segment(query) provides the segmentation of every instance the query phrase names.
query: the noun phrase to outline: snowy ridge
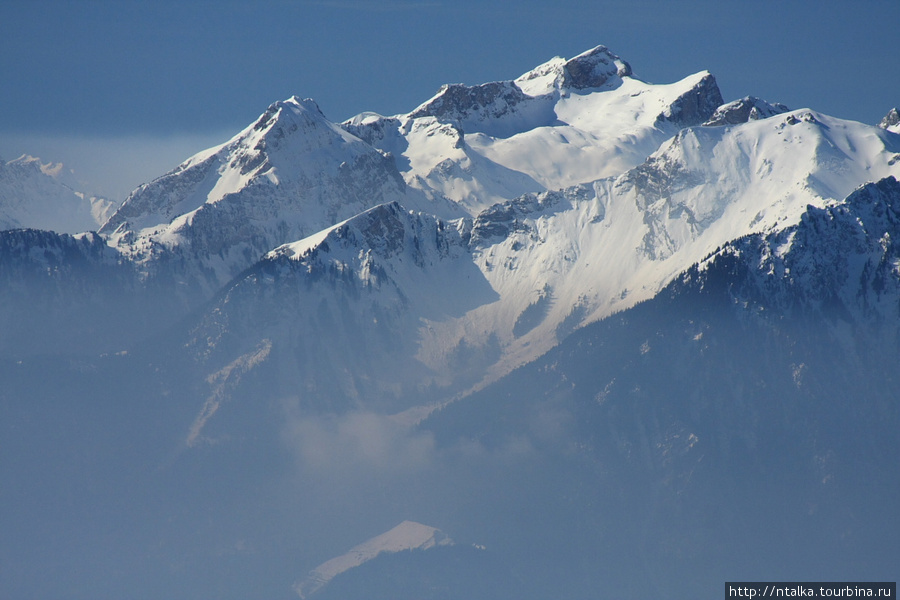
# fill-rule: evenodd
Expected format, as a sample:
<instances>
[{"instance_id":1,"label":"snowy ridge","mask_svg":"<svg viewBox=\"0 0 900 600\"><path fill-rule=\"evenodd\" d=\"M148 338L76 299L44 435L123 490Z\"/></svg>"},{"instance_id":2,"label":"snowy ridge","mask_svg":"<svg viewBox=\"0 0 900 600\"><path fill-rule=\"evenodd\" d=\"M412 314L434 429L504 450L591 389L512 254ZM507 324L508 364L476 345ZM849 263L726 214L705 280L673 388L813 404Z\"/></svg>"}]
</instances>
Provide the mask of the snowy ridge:
<instances>
[{"instance_id":1,"label":"snowy ridge","mask_svg":"<svg viewBox=\"0 0 900 600\"><path fill-rule=\"evenodd\" d=\"M0 356L18 358L36 353L95 352L121 349L131 332L140 331L149 312L137 312L146 306L132 295L136 281L132 267L94 231L73 235L35 229L15 229L0 232ZM151 294L145 293L138 296L149 305Z\"/></svg>"},{"instance_id":2,"label":"snowy ridge","mask_svg":"<svg viewBox=\"0 0 900 600\"><path fill-rule=\"evenodd\" d=\"M147 264L174 254L199 263L200 270L215 273L208 285L214 288L222 285L273 247L305 236L385 201L400 200L411 206L443 214L454 210L448 205L433 205L420 195L410 194L389 158L326 119L313 101L294 98L273 104L257 121L225 144L194 156L170 173L135 190L101 230L117 247L137 261ZM193 277L210 278L196 272Z\"/></svg>"},{"instance_id":3,"label":"snowy ridge","mask_svg":"<svg viewBox=\"0 0 900 600\"><path fill-rule=\"evenodd\" d=\"M185 342L198 361L220 369L271 339L271 358L311 402L346 406L369 401L403 411L417 391L433 385L451 395L465 386L493 379L540 355L577 328L652 297L681 272L730 241L755 232L774 232L797 224L809 206L825 209L868 181L900 175L900 141L888 116L880 129L748 97L723 105L713 76L704 71L669 85L652 85L634 77L629 65L600 45L572 59L555 58L516 79L477 86L449 85L409 114L386 117L366 112L340 125L327 121L313 101L295 97L271 105L259 119L226 143L193 156L174 171L136 190L100 230L113 246L141 267L146 278L170 281L179 295L195 289L188 306L213 298L211 309L195 319Z\"/></svg>"},{"instance_id":4,"label":"snowy ridge","mask_svg":"<svg viewBox=\"0 0 900 600\"><path fill-rule=\"evenodd\" d=\"M3 274L25 269L52 273L62 268L71 268L73 256L78 261L90 262L112 266L120 264L120 257L113 249L109 248L101 237L92 231L73 235L34 229L13 229L0 232L0 265L4 269Z\"/></svg>"},{"instance_id":5,"label":"snowy ridge","mask_svg":"<svg viewBox=\"0 0 900 600\"><path fill-rule=\"evenodd\" d=\"M428 385L457 386L468 377L465 366L457 364L455 372L432 369L417 359L420 331L429 322L460 318L473 307L496 300L496 296L469 255L461 222L446 223L428 214L411 212L394 202L378 206L302 241L278 247L228 285L191 329L186 344L194 357L216 368L224 367L237 356L251 351L264 339L272 340L274 362L294 396L299 390L304 410L333 410L339 407L380 408L403 411Z\"/></svg>"},{"instance_id":6,"label":"snowy ridge","mask_svg":"<svg viewBox=\"0 0 900 600\"><path fill-rule=\"evenodd\" d=\"M741 99L724 104L716 109L714 113L704 125L713 126L744 123L748 121L771 117L789 111L788 107L779 103L772 104L752 96L748 96Z\"/></svg>"},{"instance_id":7,"label":"snowy ridge","mask_svg":"<svg viewBox=\"0 0 900 600\"><path fill-rule=\"evenodd\" d=\"M491 369L499 375L541 354L574 329L652 297L675 276L727 242L751 232L777 230L797 223L809 205L823 208L841 200L871 177L900 176L900 164L893 158L900 149L900 137L872 127L803 110L735 126L690 128L680 132L642 165L616 178L523 198L490 208L474 219L471 239L474 260L501 300L475 309L462 319L430 324L429 335L424 336L422 355L436 365L446 358L444 353L464 341L475 346L491 338L498 340L504 356Z\"/></svg>"},{"instance_id":8,"label":"snowy ridge","mask_svg":"<svg viewBox=\"0 0 900 600\"><path fill-rule=\"evenodd\" d=\"M796 224L809 206L825 208L840 201L871 177L900 176L900 136L874 127L800 110L734 125L693 127L682 130L639 166L619 176L551 192L529 194L489 207L473 218L444 222L393 203L382 205L303 240L277 248L229 289L197 330L195 349L203 355L223 352L217 331L251 331L254 345L264 336L297 355L331 357L328 364L302 367L307 383L346 363L348 369L335 376L331 387L353 403L363 399L360 390L369 385L369 397L401 411L409 406L391 401L433 384L451 395L462 385L489 382L547 351L575 329L651 298L680 273L731 240L758 231L777 231ZM323 307L318 319L284 315L284 321L271 318L285 305ZM374 360L338 352L352 340L354 349L368 348ZM382 362L385 336L392 340L394 359ZM220 358L223 362L252 349L244 347Z\"/></svg>"},{"instance_id":9,"label":"snowy ridge","mask_svg":"<svg viewBox=\"0 0 900 600\"><path fill-rule=\"evenodd\" d=\"M65 175L62 163L42 163L39 158L25 155L7 162L0 161L0 229L33 228L72 234L89 231L96 231L114 209L114 203L106 199L87 195L75 190L64 182Z\"/></svg>"},{"instance_id":10,"label":"snowy ridge","mask_svg":"<svg viewBox=\"0 0 900 600\"><path fill-rule=\"evenodd\" d=\"M866 184L853 192L843 201L824 208L809 206L797 224L771 233L749 235L728 243L681 278L683 286L699 279L701 287L710 270L729 269L734 296L741 301L803 316L825 314L855 323L856 327L866 324L897 346L900 309L900 250L894 242L900 235L900 184L894 176L877 182Z\"/></svg>"},{"instance_id":11,"label":"snowy ridge","mask_svg":"<svg viewBox=\"0 0 900 600\"><path fill-rule=\"evenodd\" d=\"M299 265L290 267L314 276L333 268L352 273L362 286L380 288L385 284L395 285L402 305L417 305L431 313L456 313L466 304L462 294L453 292L453 278L460 275L452 265L459 262L465 267L469 262L461 222L446 223L430 215L408 211L396 202L375 207L355 217L303 240L282 246L267 254L264 260L276 262L286 258Z\"/></svg>"},{"instance_id":12,"label":"snowy ridge","mask_svg":"<svg viewBox=\"0 0 900 600\"><path fill-rule=\"evenodd\" d=\"M653 85L634 78L629 65L600 45L572 59L556 58L512 81L495 82L472 87L457 84L443 87L437 95L407 115L386 117L366 112L342 124L349 131L393 156L407 183L431 196L444 196L458 202L473 215L492 204L527 193L558 189L618 174L641 163L658 145L680 128L705 122L723 101L713 77L704 71L671 85Z\"/></svg>"},{"instance_id":13,"label":"snowy ridge","mask_svg":"<svg viewBox=\"0 0 900 600\"><path fill-rule=\"evenodd\" d=\"M404 521L392 529L354 547L345 554L329 560L315 568L305 579L293 587L302 600L308 598L336 576L368 561L383 553L394 553L411 550L425 550L438 546L452 545L453 541L438 529L412 521Z\"/></svg>"},{"instance_id":14,"label":"snowy ridge","mask_svg":"<svg viewBox=\"0 0 900 600\"><path fill-rule=\"evenodd\" d=\"M135 191L98 233L67 234L35 229L0 229L0 393L5 445L18 460L0 462L14 489L2 499L11 509L9 595L125 597L138 588L149 597L277 597L294 592L303 598L437 597L507 599L573 597L703 597L694 571L720 582L735 566L772 574L787 568L873 573L895 570L900 463L895 460L900 339L900 127L896 110L875 127L748 97L723 104L713 77L704 71L664 86L640 81L627 63L600 46L570 60L556 58L514 80L472 86L450 85L407 115L362 114L340 125L328 121L310 99L278 101L241 133ZM44 199L0 206L0 215L52 216L57 167L29 159L15 163L29 192L50 186ZM400 520L397 513L438 517L456 537L477 535L486 546L449 548L451 541L436 528L408 521L327 561L337 533L341 550Z\"/></svg>"}]
</instances>

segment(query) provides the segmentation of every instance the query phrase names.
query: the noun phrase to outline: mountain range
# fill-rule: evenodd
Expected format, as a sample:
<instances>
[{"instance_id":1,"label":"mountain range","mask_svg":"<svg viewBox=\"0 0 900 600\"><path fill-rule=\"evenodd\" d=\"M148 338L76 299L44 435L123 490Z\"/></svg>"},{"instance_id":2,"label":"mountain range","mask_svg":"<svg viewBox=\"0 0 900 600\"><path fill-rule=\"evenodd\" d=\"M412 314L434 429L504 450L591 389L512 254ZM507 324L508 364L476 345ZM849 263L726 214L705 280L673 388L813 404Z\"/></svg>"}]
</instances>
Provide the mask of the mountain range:
<instances>
[{"instance_id":1,"label":"mountain range","mask_svg":"<svg viewBox=\"0 0 900 600\"><path fill-rule=\"evenodd\" d=\"M639 80L628 63L600 45L572 59L555 58L515 79L472 86L451 83L406 115L363 113L340 124L328 120L313 100L296 97L274 103L243 131L133 191L120 206L74 191L58 166L28 156L0 165L0 407L6 446L0 476L12 484L0 504L14 526L0 549L0 590L11 597L594 598L679 598L718 595L725 581L895 581L900 523L892 506L900 485L897 446L900 331L900 121L894 108L877 127L751 97L725 102L712 75L704 71L667 85Z\"/></svg>"}]
</instances>

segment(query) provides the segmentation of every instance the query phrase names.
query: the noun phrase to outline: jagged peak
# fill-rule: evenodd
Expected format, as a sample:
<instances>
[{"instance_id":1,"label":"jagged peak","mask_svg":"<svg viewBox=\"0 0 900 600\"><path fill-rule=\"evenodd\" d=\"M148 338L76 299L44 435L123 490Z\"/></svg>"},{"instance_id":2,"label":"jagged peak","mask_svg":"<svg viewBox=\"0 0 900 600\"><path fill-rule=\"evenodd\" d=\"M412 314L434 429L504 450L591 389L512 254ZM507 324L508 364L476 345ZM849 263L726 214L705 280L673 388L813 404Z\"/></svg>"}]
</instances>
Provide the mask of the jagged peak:
<instances>
[{"instance_id":1,"label":"jagged peak","mask_svg":"<svg viewBox=\"0 0 900 600\"><path fill-rule=\"evenodd\" d=\"M763 119L790 111L789 107L779 103L771 103L753 96L745 97L719 106L713 114L703 125L708 126L714 126L745 123L749 121Z\"/></svg>"},{"instance_id":2,"label":"jagged peak","mask_svg":"<svg viewBox=\"0 0 900 600\"><path fill-rule=\"evenodd\" d=\"M313 99L296 96L272 103L253 125L243 131L224 146L219 147L232 165L239 168L242 176L264 174L274 167L283 166L285 160L294 167L306 163L298 157L307 155L316 150L336 145L341 146L347 144L356 146L354 154L367 152L360 140L343 128L327 119ZM279 159L282 154L288 157ZM191 159L189 163L198 161Z\"/></svg>"},{"instance_id":3,"label":"jagged peak","mask_svg":"<svg viewBox=\"0 0 900 600\"><path fill-rule=\"evenodd\" d=\"M281 138L286 130L298 128L304 121L309 124L318 124L334 130L340 129L328 120L313 99L294 95L287 99L274 102L249 126L225 142L202 151L188 158L171 172L158 178L161 179L215 160L217 155L224 156L242 146L259 145L259 141L268 137ZM132 195L148 185L144 184L134 191ZM278 128L279 123L283 125L279 133Z\"/></svg>"},{"instance_id":4,"label":"jagged peak","mask_svg":"<svg viewBox=\"0 0 900 600\"><path fill-rule=\"evenodd\" d=\"M900 184L892 175L878 181L864 184L853 191L841 202L823 207L808 206L797 222L785 228L763 233L749 234L728 243L699 264L701 270L717 266L728 269L738 259L751 268L744 270L745 283L729 286L749 299L763 300L767 306L789 310L793 307L805 306L805 310L828 311L845 319L854 313L859 317L875 316L886 309L896 316L896 290L887 293L889 301L883 304L878 298L887 289L896 289L897 248L891 240L895 238L900 220Z\"/></svg>"},{"instance_id":5,"label":"jagged peak","mask_svg":"<svg viewBox=\"0 0 900 600\"><path fill-rule=\"evenodd\" d=\"M882 208L894 215L893 221L897 222L897 216L900 216L900 182L892 175L873 182L869 182L860 186L845 199L844 204L858 210L864 208L868 210Z\"/></svg>"}]
</instances>

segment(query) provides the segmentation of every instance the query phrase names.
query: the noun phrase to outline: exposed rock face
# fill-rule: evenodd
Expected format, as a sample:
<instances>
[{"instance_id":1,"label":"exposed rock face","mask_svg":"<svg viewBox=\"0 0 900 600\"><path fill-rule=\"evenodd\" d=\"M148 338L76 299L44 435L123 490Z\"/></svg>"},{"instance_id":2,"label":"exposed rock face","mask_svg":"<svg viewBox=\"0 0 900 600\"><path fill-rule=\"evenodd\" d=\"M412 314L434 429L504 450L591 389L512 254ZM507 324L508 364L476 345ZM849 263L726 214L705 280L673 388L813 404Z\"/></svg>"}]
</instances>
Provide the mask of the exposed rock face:
<instances>
[{"instance_id":1,"label":"exposed rock face","mask_svg":"<svg viewBox=\"0 0 900 600\"><path fill-rule=\"evenodd\" d=\"M600 46L575 57L564 64L562 70L562 86L574 89L584 89L600 87L610 82L615 77L623 77L633 75L630 65L611 52L604 46Z\"/></svg>"},{"instance_id":2,"label":"exposed rock face","mask_svg":"<svg viewBox=\"0 0 900 600\"><path fill-rule=\"evenodd\" d=\"M657 124L668 122L684 127L698 125L710 119L718 107L722 105L723 99L714 77L710 74L706 74L696 86L677 99L657 117Z\"/></svg>"},{"instance_id":3,"label":"exposed rock face","mask_svg":"<svg viewBox=\"0 0 900 600\"><path fill-rule=\"evenodd\" d=\"M741 99L727 103L717 108L713 115L702 125L711 126L737 124L769 117L789 111L788 107L779 103L772 104L751 95Z\"/></svg>"},{"instance_id":4,"label":"exposed rock face","mask_svg":"<svg viewBox=\"0 0 900 600\"><path fill-rule=\"evenodd\" d=\"M525 231L533 229L533 221L537 215L549 214L557 210L561 211L571 207L572 202L593 198L593 190L591 185L582 185L559 191L544 192L537 194L527 194L513 200L495 205L481 212L471 221L472 225L468 240L471 248L485 247L498 240L506 238L516 231Z\"/></svg>"},{"instance_id":5,"label":"exposed rock face","mask_svg":"<svg viewBox=\"0 0 900 600\"><path fill-rule=\"evenodd\" d=\"M395 202L374 208L304 240L278 247L227 285L193 325L183 345L190 357L212 368L222 368L237 356L252 353L259 344L271 344L272 362L281 370L273 379L287 390L300 390L304 411L335 411L364 405L406 409L428 385L441 385L445 374L427 368L417 357L424 320L459 315L479 304L496 300L496 295L472 262L459 228L428 215L408 211Z\"/></svg>"},{"instance_id":6,"label":"exposed rock face","mask_svg":"<svg viewBox=\"0 0 900 600\"><path fill-rule=\"evenodd\" d=\"M435 117L439 122L460 124L466 132L489 127L489 133L496 134L496 124L488 125L488 121L521 118L525 114L529 115L546 114L545 121L552 122L552 105L563 90L586 90L621 85L621 78L632 75L631 67L603 46L599 46L567 61L559 59L551 61L513 81L492 82L476 86L453 84L443 86L436 96L409 114L407 118ZM546 79L545 86L532 89L526 84L535 79ZM532 91L525 93L519 84L525 85Z\"/></svg>"},{"instance_id":7,"label":"exposed rock face","mask_svg":"<svg viewBox=\"0 0 900 600\"><path fill-rule=\"evenodd\" d=\"M878 126L882 128L896 133L900 133L900 112L897 108L893 108L881 121Z\"/></svg>"},{"instance_id":8,"label":"exposed rock face","mask_svg":"<svg viewBox=\"0 0 900 600\"><path fill-rule=\"evenodd\" d=\"M878 182L864 185L839 204L824 208L809 207L798 224L768 235L749 235L728 244L693 275L695 280L706 267L722 274L726 269L733 295L743 301L807 318L822 315L827 322L838 319L854 323L857 327L867 325L885 335L891 335L896 349L900 303L900 283L897 266L900 262L900 250L894 241L900 237L900 183L892 176Z\"/></svg>"},{"instance_id":9,"label":"exposed rock face","mask_svg":"<svg viewBox=\"0 0 900 600\"><path fill-rule=\"evenodd\" d=\"M460 84L452 84L443 86L436 97L410 114L411 118L432 116L441 121L461 121L476 115L482 118L498 118L517 105L530 99L511 81L493 82L471 87Z\"/></svg>"},{"instance_id":10,"label":"exposed rock face","mask_svg":"<svg viewBox=\"0 0 900 600\"><path fill-rule=\"evenodd\" d=\"M615 85L621 78L631 76L632 72L630 65L601 45L568 60L557 58L547 62L524 74L516 80L520 88L533 90L531 94L543 94L552 93L567 89L574 90L583 90ZM543 82L535 87L534 83L538 81Z\"/></svg>"}]
</instances>

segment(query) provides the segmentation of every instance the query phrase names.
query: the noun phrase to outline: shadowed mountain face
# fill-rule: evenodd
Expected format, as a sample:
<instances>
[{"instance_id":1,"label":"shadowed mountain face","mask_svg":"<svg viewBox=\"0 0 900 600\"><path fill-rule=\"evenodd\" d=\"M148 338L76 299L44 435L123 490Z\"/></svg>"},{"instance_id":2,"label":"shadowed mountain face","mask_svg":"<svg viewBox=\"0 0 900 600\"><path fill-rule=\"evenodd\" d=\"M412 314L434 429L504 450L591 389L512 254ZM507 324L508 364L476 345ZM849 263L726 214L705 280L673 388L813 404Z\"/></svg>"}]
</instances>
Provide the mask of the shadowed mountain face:
<instances>
[{"instance_id":1,"label":"shadowed mountain face","mask_svg":"<svg viewBox=\"0 0 900 600\"><path fill-rule=\"evenodd\" d=\"M900 135L889 115L880 129L749 97L724 104L712 76L705 71L665 86L636 80L628 64L602 46L569 60L555 58L512 81L448 86L406 116L360 115L340 125L330 122L309 99L277 102L244 131L135 191L95 234L22 228L0 231L0 512L8 525L0 542L0 596L14 598L284 598L555 599L716 597L726 581L893 581L897 578L900 474L895 437L900 423L900 249ZM110 208L46 180L49 167L29 158L17 165L0 223L36 228L60 201L83 222Z\"/></svg>"},{"instance_id":2,"label":"shadowed mountain face","mask_svg":"<svg viewBox=\"0 0 900 600\"><path fill-rule=\"evenodd\" d=\"M894 179L861 189L839 207L827 210L810 209L799 225L781 234L743 237L684 274L653 299L575 333L553 351L488 388L436 413L422 425L435 433L439 447L465 439L484 448L499 448L516 438L564 476L537 475L525 486L530 502L516 502L535 539L520 558L551 569L563 580L592 583L568 588L572 596L701 597L738 571L750 577L783 579L801 573L809 579L871 577L894 571L892 541L900 528L900 521L889 507L900 485L894 432L900 423L900 383L892 366L899 352L897 276L885 288L885 273L896 268L899 251L888 241L899 234L900 187ZM506 496L497 498L495 511L513 500ZM557 582L534 597L550 597ZM547 585L539 574L531 584ZM511 534L503 530L494 544Z\"/></svg>"}]
</instances>

